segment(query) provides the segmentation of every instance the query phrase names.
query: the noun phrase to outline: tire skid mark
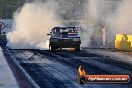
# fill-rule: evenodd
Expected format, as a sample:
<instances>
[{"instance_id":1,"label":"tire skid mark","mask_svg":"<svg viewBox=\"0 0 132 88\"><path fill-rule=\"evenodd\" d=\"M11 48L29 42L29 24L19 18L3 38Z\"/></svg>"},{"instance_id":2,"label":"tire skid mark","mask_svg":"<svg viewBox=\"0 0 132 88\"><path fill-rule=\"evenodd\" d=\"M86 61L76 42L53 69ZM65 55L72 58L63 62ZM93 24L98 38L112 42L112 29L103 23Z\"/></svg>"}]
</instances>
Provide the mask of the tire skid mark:
<instances>
[{"instance_id":1,"label":"tire skid mark","mask_svg":"<svg viewBox=\"0 0 132 88\"><path fill-rule=\"evenodd\" d=\"M82 66L87 70L85 71L89 74L112 74L111 72L107 71L104 69L94 65L95 64L90 63L86 61L84 61L80 59L81 57L84 58L86 57L88 61L89 60L92 58L96 58L94 60L98 61L96 62L101 62L105 64L108 64L108 63L105 63L105 61L107 62L108 57L110 61L111 58L109 57L100 55L92 54L87 52L81 51L80 53L78 52L72 53L65 51L67 52L53 52L42 50L26 50L26 51L34 53L34 55L39 56L42 58L42 59L46 57L48 59L52 61L60 63L71 68L75 70L75 69L77 70L80 65L84 65ZM112 88L130 88L132 88L128 86L128 87L125 86L127 85L123 84L116 84L118 85L114 84L110 85L106 84L101 85L102 84L94 84L95 87L95 85L100 86L100 88L104 87L102 86L105 85L108 87L106 88L111 88L112 85ZM39 71L41 70L43 74L44 73L48 78L48 75L49 74L51 74L50 77L51 75L51 78L55 77L49 72L48 74L46 73L45 72L46 70L47 69L43 68L43 66L39 66L39 64L37 64L41 69L37 70ZM89 88L96 88L91 86L93 86L93 85L87 84L83 86L82 87L86 88L84 87ZM69 87L64 84L67 82L62 82L62 85L57 86L59 87L60 86ZM54 67L52 67L52 68L61 72L62 74L63 72L61 70L57 69ZM109 64L112 65L114 64L111 61ZM39 75L42 73L38 73L36 73ZM51 84L55 85L54 84L54 83L51 82ZM29 63L27 62L28 64L25 65L29 65ZM47 78L42 78L45 79L49 79ZM33 75L32 73L33 77L36 77ZM57 79L57 80L59 79L55 78L53 79ZM35 59L34 56L33 59ZM48 80L47 84L49 82ZM32 71L35 72L37 71ZM55 87L57 88L56 85ZM24 52L23 50L22 52ZM115 64L114 66L116 66ZM43 82L42 83L43 85Z\"/></svg>"},{"instance_id":2,"label":"tire skid mark","mask_svg":"<svg viewBox=\"0 0 132 88\"><path fill-rule=\"evenodd\" d=\"M23 69L26 69L26 71L28 71L28 68L31 68L32 69L36 67L38 68L38 66L42 68L38 70L32 71L33 70L29 71L30 74L31 72L40 72L40 73L38 73L37 75L42 75L42 74L45 74L45 75L43 75L42 77L39 77L39 78L42 78L41 80L46 79L51 77L52 81L49 81L47 83L51 83L53 86L51 86L51 88L53 87L53 88L64 88L67 87L67 85L65 85L65 83L71 84L71 83L69 83L70 81L64 81L64 82L62 82L58 79L54 77L51 73L52 76L49 75L50 73L48 73L48 75L46 76L47 78L43 78L47 73L44 72L43 70L47 70L42 67L42 66L39 66L39 64L38 63L30 63L28 61L24 61L21 64L22 67L27 67ZM38 53L35 51L35 55L43 56ZM44 88L42 87L42 85L44 82L40 82L39 86L40 85L40 87ZM35 67L33 67L31 66L31 67L29 67L31 64L35 64ZM49 88L48 85L45 85L45 87ZM18 50L17 50L17 53L15 52L16 55L18 53ZM30 51L31 53L32 51L29 50L26 50L26 51ZM73 87L70 88L74 88L75 86L73 85ZM24 59L20 58L19 59L24 60ZM30 75L34 75L35 73L32 74ZM48 79L48 80L50 80L50 79ZM34 77L34 76L31 76ZM36 82L39 83L39 82ZM43 73L41 74L41 73ZM59 82L57 83L57 82ZM20 51L21 52L21 51ZM34 51L33 51L34 52ZM22 53L23 54L23 53ZM43 58L43 57L42 57ZM50 77L49 76L50 76Z\"/></svg>"}]
</instances>

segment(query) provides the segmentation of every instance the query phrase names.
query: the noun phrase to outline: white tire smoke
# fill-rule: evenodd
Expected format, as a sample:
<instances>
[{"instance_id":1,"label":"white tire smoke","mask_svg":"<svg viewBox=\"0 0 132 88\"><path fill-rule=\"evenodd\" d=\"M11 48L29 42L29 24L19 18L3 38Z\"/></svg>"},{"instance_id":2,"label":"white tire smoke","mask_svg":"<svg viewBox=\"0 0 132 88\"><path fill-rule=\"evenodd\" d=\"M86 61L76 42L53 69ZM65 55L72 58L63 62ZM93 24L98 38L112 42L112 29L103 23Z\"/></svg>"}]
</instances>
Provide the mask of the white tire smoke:
<instances>
[{"instance_id":1,"label":"white tire smoke","mask_svg":"<svg viewBox=\"0 0 132 88\"><path fill-rule=\"evenodd\" d=\"M46 49L48 48L48 44L47 39L48 41L48 36L46 34L54 27L60 25L59 21L58 23L58 18L55 13L55 9L51 8L50 4L48 3L34 2L36 3L28 3L24 4L24 6L16 12L14 16L15 22L16 23L15 27L12 32L8 33L7 37L8 41L7 46L13 49L42 49Z\"/></svg>"}]
</instances>

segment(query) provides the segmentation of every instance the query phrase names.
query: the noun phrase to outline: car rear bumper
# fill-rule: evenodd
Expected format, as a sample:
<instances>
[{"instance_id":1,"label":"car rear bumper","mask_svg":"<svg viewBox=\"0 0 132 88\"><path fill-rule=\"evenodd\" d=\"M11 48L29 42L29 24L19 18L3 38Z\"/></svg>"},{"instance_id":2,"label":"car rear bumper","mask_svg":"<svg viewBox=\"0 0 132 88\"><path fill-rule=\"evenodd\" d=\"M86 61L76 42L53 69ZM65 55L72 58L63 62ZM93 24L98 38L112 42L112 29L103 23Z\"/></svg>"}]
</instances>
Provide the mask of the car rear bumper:
<instances>
[{"instance_id":1,"label":"car rear bumper","mask_svg":"<svg viewBox=\"0 0 132 88\"><path fill-rule=\"evenodd\" d=\"M51 41L50 46L56 47L60 48L58 47L67 48L72 48L76 47L76 46L81 44L81 42L79 41L77 42L52 42Z\"/></svg>"}]
</instances>

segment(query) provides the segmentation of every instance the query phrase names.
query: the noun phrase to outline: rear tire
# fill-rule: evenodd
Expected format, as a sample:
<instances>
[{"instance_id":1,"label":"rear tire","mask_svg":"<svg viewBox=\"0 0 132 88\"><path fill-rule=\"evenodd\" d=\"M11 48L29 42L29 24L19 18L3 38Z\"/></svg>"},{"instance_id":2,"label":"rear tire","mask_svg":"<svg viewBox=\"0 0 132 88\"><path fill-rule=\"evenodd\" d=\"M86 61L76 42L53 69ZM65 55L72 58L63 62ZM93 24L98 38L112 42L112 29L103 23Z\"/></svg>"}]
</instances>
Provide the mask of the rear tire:
<instances>
[{"instance_id":1,"label":"rear tire","mask_svg":"<svg viewBox=\"0 0 132 88\"><path fill-rule=\"evenodd\" d=\"M51 51L54 51L55 49L52 45L51 47Z\"/></svg>"},{"instance_id":2,"label":"rear tire","mask_svg":"<svg viewBox=\"0 0 132 88\"><path fill-rule=\"evenodd\" d=\"M49 43L49 51L51 51L51 45Z\"/></svg>"},{"instance_id":3,"label":"rear tire","mask_svg":"<svg viewBox=\"0 0 132 88\"><path fill-rule=\"evenodd\" d=\"M62 47L60 47L60 51L62 51Z\"/></svg>"},{"instance_id":4,"label":"rear tire","mask_svg":"<svg viewBox=\"0 0 132 88\"><path fill-rule=\"evenodd\" d=\"M78 45L75 47L75 51L80 51L80 45Z\"/></svg>"}]
</instances>

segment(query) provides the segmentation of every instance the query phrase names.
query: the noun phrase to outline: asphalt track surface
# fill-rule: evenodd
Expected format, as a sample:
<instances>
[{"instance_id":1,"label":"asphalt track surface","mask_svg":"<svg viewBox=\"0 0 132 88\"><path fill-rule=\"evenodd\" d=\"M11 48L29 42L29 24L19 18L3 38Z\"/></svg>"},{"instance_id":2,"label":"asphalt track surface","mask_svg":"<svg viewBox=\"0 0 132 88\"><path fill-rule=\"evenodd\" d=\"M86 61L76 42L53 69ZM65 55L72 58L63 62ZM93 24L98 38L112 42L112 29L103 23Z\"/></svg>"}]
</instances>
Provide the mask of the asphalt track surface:
<instances>
[{"instance_id":1,"label":"asphalt track surface","mask_svg":"<svg viewBox=\"0 0 132 88\"><path fill-rule=\"evenodd\" d=\"M82 84L77 83L76 76L77 71L79 66L82 65L86 71L87 74L128 74L132 79L132 64L124 63L126 62L117 61L116 58L112 59L114 57L109 57L109 56L93 54L84 50L82 50L79 52L67 51L65 50L61 51L51 52L47 50L9 50L11 54L14 58L19 64L30 76L34 81L40 88L132 88L132 80L130 80L130 83L124 84L120 83L116 84L101 84L89 83L81 85Z\"/></svg>"}]
</instances>

